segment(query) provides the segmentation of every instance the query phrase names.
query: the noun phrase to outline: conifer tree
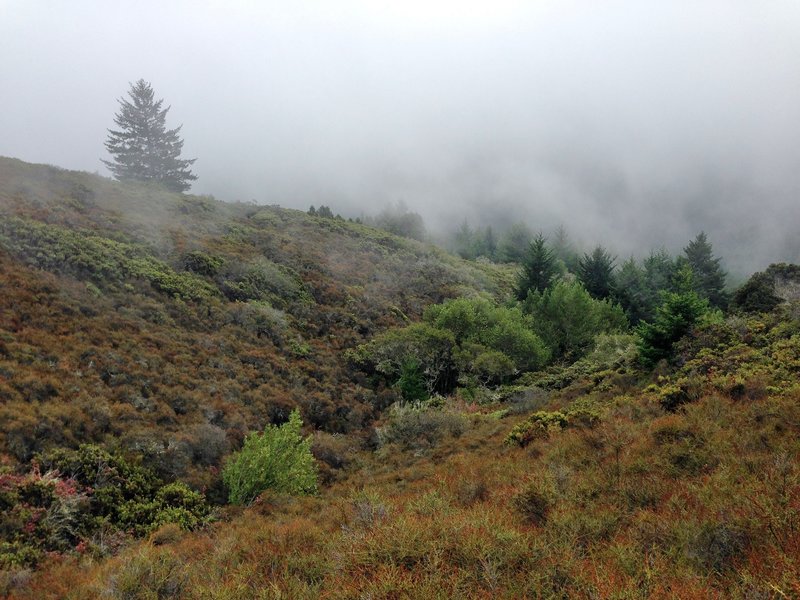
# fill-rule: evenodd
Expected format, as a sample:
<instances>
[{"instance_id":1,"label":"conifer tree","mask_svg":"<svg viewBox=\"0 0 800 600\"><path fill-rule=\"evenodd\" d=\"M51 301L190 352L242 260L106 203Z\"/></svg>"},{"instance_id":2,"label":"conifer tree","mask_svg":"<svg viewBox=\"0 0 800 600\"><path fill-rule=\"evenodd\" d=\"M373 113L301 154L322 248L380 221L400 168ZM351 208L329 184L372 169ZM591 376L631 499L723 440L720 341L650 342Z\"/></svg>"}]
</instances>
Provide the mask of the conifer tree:
<instances>
[{"instance_id":1,"label":"conifer tree","mask_svg":"<svg viewBox=\"0 0 800 600\"><path fill-rule=\"evenodd\" d=\"M685 255L692 272L693 290L702 298L706 298L713 307L720 308L726 308L729 299L725 289L725 280L726 274L720 265L720 259L713 256L712 246L708 241L705 233L701 231L699 235L684 248Z\"/></svg>"},{"instance_id":2,"label":"conifer tree","mask_svg":"<svg viewBox=\"0 0 800 600\"><path fill-rule=\"evenodd\" d=\"M591 254L584 254L578 263L577 274L579 280L584 286L587 292L595 299L606 299L612 294L614 264L615 258L610 255L602 246L597 246Z\"/></svg>"},{"instance_id":3,"label":"conifer tree","mask_svg":"<svg viewBox=\"0 0 800 600\"><path fill-rule=\"evenodd\" d=\"M519 275L516 290L516 295L519 300L523 300L527 298L529 292L544 291L550 286L558 271L553 251L547 247L545 237L541 233L530 243L526 253L522 260L522 269Z\"/></svg>"},{"instance_id":4,"label":"conifer tree","mask_svg":"<svg viewBox=\"0 0 800 600\"><path fill-rule=\"evenodd\" d=\"M105 145L113 160L102 160L117 180L153 181L172 191L181 192L188 190L196 177L189 168L197 159L180 159L184 141L178 136L182 126L172 129L166 129L166 116L171 107L162 108L163 100L154 101L154 93L150 84L141 79L132 85L128 93L129 99L119 98L120 109L113 120L119 129L110 129Z\"/></svg>"}]
</instances>

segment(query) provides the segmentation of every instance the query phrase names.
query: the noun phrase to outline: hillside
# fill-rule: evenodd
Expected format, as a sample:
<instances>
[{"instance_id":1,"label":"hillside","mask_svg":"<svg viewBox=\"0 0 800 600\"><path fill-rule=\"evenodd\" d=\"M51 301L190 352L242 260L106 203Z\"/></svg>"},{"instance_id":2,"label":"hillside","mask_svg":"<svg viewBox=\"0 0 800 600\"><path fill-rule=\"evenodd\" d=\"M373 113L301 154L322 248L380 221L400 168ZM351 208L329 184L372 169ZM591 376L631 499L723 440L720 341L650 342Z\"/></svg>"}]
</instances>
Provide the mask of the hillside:
<instances>
[{"instance_id":1,"label":"hillside","mask_svg":"<svg viewBox=\"0 0 800 600\"><path fill-rule=\"evenodd\" d=\"M682 347L683 366L649 384L623 355L611 367L597 355L501 403L482 407L453 401L444 413L461 422L454 437L432 409L422 413L444 433L433 445L413 434L374 453L338 446L347 476L310 499L265 494L252 508L228 512L223 520L194 535L165 527L109 561L70 558L52 564L14 597L227 598L790 598L800 595L800 485L799 322L796 310L762 318L744 319L700 332ZM509 442L511 432L532 431L525 443Z\"/></svg>"},{"instance_id":2,"label":"hillside","mask_svg":"<svg viewBox=\"0 0 800 600\"><path fill-rule=\"evenodd\" d=\"M377 394L347 374L342 351L368 339L372 334L419 317L424 306L447 297L481 293L502 298L507 293L511 275L507 269L464 262L430 246L344 221L311 217L300 211L218 202L210 198L170 194L146 186L121 184L86 174L0 158L0 358L3 431L0 435L0 451L12 465L26 464L34 454L55 446L74 447L86 441L138 454L164 476L182 478L200 487L210 485L222 456L248 432L285 419L292 407L300 407L308 422L324 432L363 432L376 416L376 409L393 401L391 390Z\"/></svg>"},{"instance_id":3,"label":"hillside","mask_svg":"<svg viewBox=\"0 0 800 600\"><path fill-rule=\"evenodd\" d=\"M0 507L0 590L13 598L788 598L800 596L800 316L796 299L797 267L779 264L752 278L733 299L740 312L713 310L693 292L665 288L650 331L661 334L659 317L679 326L660 360L642 364L646 324L633 331L619 305L592 297L567 273L548 291L514 304L515 267L458 259L435 247L354 223L273 207L226 203L0 158ZM320 475L317 493L302 497L268 490L247 507L230 504L219 472L248 433L285 422L298 407ZM684 328L669 302L683 312L699 311Z\"/></svg>"}]
</instances>

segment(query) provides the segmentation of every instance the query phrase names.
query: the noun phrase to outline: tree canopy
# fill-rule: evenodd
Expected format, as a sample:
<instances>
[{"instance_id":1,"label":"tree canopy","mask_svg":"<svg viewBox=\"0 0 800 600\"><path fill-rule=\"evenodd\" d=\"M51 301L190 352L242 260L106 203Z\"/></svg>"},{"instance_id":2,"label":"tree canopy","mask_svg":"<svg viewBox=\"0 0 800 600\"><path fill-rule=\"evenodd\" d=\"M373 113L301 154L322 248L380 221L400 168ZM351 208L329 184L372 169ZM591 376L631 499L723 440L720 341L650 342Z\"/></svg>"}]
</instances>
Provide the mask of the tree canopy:
<instances>
[{"instance_id":1,"label":"tree canopy","mask_svg":"<svg viewBox=\"0 0 800 600\"><path fill-rule=\"evenodd\" d=\"M132 85L128 93L129 99L119 98L120 109L113 120L119 129L110 129L105 145L113 160L101 160L118 180L132 180L159 183L171 191L182 192L188 190L196 177L189 168L197 159L180 159L184 141L178 136L182 126L172 129L166 129L166 116L171 107L162 108L164 99L154 100L154 91L149 83L141 79Z\"/></svg>"}]
</instances>

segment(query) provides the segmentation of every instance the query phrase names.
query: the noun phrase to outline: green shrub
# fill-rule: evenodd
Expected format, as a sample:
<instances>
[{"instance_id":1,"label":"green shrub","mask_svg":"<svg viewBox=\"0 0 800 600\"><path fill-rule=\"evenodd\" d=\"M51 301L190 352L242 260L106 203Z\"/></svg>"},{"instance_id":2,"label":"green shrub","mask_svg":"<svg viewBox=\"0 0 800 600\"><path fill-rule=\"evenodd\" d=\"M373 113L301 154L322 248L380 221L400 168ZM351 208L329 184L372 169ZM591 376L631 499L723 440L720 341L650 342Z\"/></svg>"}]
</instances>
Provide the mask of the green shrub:
<instances>
[{"instance_id":1,"label":"green shrub","mask_svg":"<svg viewBox=\"0 0 800 600\"><path fill-rule=\"evenodd\" d=\"M624 332L628 327L628 322L621 307L606 300L597 300L591 297L580 283L560 281L544 292L532 292L524 302L525 311L533 317L533 329L550 348L554 357L573 360L581 357L591 350L596 337L601 334Z\"/></svg>"},{"instance_id":2,"label":"green shrub","mask_svg":"<svg viewBox=\"0 0 800 600\"><path fill-rule=\"evenodd\" d=\"M244 267L232 266L230 271L222 285L223 292L230 300L246 301L250 300L267 301L283 308L289 307L295 302L305 302L310 301L310 296L297 275L290 269L263 258L261 258Z\"/></svg>"},{"instance_id":3,"label":"green shrub","mask_svg":"<svg viewBox=\"0 0 800 600\"><path fill-rule=\"evenodd\" d=\"M536 439L549 437L550 432L556 432L567 427L580 428L591 428L598 424L601 419L600 414L592 402L585 399L576 401L567 411L540 411L533 414L526 420L516 425L504 440L506 444L524 447Z\"/></svg>"},{"instance_id":4,"label":"green shrub","mask_svg":"<svg viewBox=\"0 0 800 600\"><path fill-rule=\"evenodd\" d=\"M220 257L208 254L201 251L190 251L185 254L182 259L183 268L194 273L205 276L212 277L218 274L225 261Z\"/></svg>"},{"instance_id":5,"label":"green shrub","mask_svg":"<svg viewBox=\"0 0 800 600\"><path fill-rule=\"evenodd\" d=\"M568 420L567 415L559 411L550 412L544 411L539 411L530 416L527 420L520 423L513 428L506 438L505 442L510 445L526 446L534 440L547 437L551 430L559 430L567 426Z\"/></svg>"},{"instance_id":6,"label":"green shrub","mask_svg":"<svg viewBox=\"0 0 800 600\"><path fill-rule=\"evenodd\" d=\"M289 494L305 494L314 493L317 488L317 468L311 450L311 437L304 438L301 434L302 421L298 410L293 410L287 422L279 426L267 425L263 433L252 433L246 437L242 450L232 455L223 469L223 481L228 488L230 502L237 504L247 504L253 501L259 494L268 489Z\"/></svg>"},{"instance_id":7,"label":"green shrub","mask_svg":"<svg viewBox=\"0 0 800 600\"><path fill-rule=\"evenodd\" d=\"M404 400L409 401L417 401L426 400L429 396L425 383L424 376L420 367L419 363L412 358L401 366L400 377L395 385L400 392Z\"/></svg>"},{"instance_id":8,"label":"green shrub","mask_svg":"<svg viewBox=\"0 0 800 600\"><path fill-rule=\"evenodd\" d=\"M673 356L675 343L690 331L694 325L700 322L701 318L709 312L709 306L707 301L702 299L693 292L665 293L662 305L658 308L653 323L642 322L637 329L640 361L646 366L652 367L659 361L663 359L669 359Z\"/></svg>"}]
</instances>

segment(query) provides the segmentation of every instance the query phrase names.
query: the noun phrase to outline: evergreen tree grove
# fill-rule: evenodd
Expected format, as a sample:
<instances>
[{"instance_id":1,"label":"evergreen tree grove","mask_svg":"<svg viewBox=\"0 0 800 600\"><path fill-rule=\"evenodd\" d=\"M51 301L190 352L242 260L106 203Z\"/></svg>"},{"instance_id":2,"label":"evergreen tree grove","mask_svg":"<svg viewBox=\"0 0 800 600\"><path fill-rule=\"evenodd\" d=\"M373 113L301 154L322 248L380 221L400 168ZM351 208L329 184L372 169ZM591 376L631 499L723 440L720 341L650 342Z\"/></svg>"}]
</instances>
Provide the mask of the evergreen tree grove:
<instances>
[{"instance_id":1,"label":"evergreen tree grove","mask_svg":"<svg viewBox=\"0 0 800 600\"><path fill-rule=\"evenodd\" d=\"M172 191L181 192L188 190L196 177L189 168L197 159L180 159L183 141L179 136L181 126L174 129L166 129L166 115L171 107L162 108L163 100L155 101L153 89L150 84L141 79L132 85L128 93L129 99L119 98L120 109L113 120L119 129L111 130L104 145L114 160L102 160L117 180L153 181Z\"/></svg>"}]
</instances>

